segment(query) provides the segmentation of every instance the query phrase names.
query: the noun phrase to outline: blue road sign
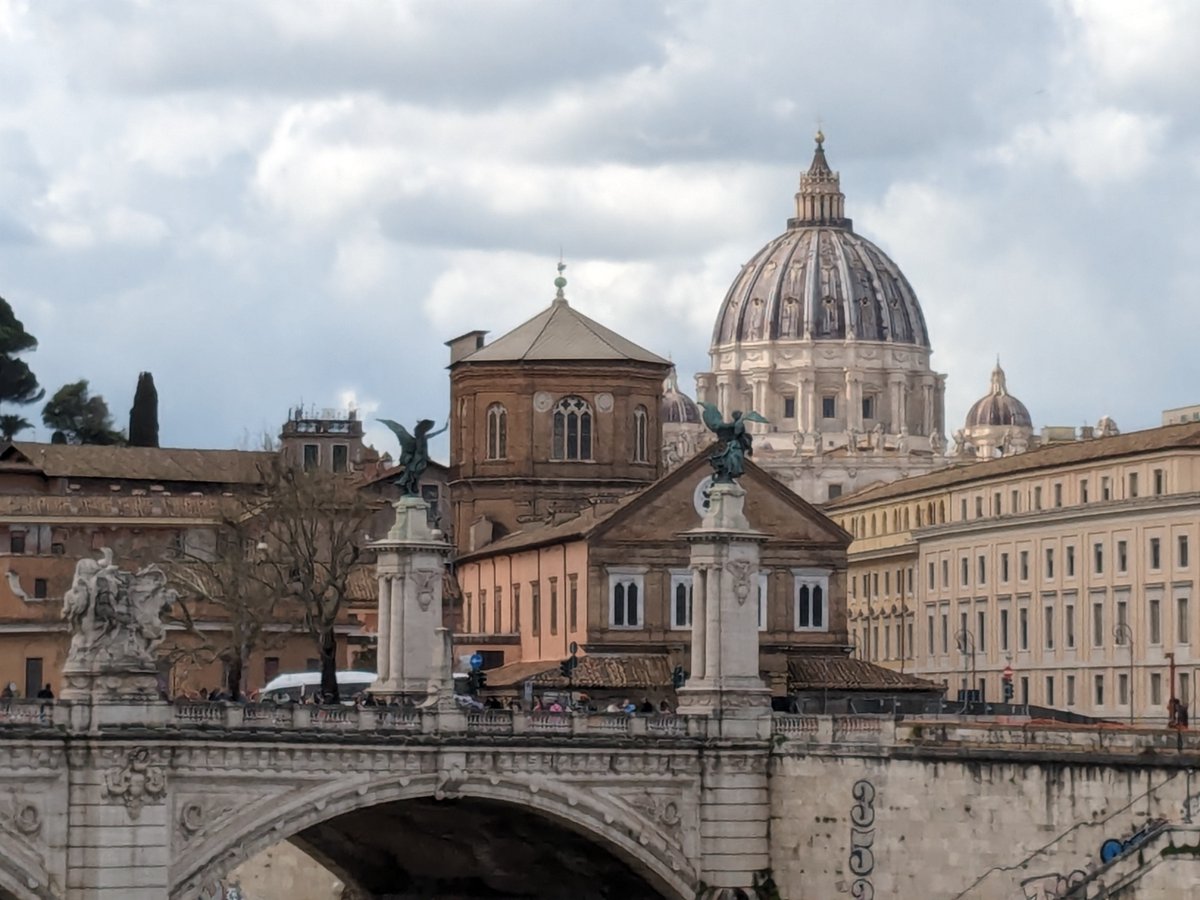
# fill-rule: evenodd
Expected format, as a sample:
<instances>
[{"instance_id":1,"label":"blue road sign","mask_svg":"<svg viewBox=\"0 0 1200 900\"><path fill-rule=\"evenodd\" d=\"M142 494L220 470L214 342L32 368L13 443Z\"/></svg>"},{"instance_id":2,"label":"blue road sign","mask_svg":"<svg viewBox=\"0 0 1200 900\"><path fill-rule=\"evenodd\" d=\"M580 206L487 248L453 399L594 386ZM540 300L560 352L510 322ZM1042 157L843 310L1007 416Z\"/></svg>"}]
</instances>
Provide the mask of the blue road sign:
<instances>
[{"instance_id":1,"label":"blue road sign","mask_svg":"<svg viewBox=\"0 0 1200 900\"><path fill-rule=\"evenodd\" d=\"M479 652L475 652L471 656L469 661L472 669L476 671L480 669L484 660L482 656Z\"/></svg>"}]
</instances>

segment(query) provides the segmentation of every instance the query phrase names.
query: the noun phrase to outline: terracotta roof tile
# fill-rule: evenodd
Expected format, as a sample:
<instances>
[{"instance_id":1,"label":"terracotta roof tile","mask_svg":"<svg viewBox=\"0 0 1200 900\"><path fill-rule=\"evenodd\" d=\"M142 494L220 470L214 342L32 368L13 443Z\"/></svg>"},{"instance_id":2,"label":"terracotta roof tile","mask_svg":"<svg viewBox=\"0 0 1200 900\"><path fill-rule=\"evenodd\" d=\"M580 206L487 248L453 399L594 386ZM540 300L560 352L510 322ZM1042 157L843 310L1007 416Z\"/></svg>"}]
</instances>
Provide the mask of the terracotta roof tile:
<instances>
[{"instance_id":1,"label":"terracotta roof tile","mask_svg":"<svg viewBox=\"0 0 1200 900\"><path fill-rule=\"evenodd\" d=\"M615 656L594 654L580 657L570 683L577 689L645 689L671 687L671 667L666 656L650 655L629 655ZM529 680L539 687L567 687L569 681L560 674L558 661L522 661L487 670L488 687L512 687Z\"/></svg>"},{"instance_id":2,"label":"terracotta roof tile","mask_svg":"<svg viewBox=\"0 0 1200 900\"><path fill-rule=\"evenodd\" d=\"M788 661L788 689L790 693L817 690L877 690L900 691L943 691L940 685L861 660L845 656L805 656L791 656Z\"/></svg>"},{"instance_id":3,"label":"terracotta roof tile","mask_svg":"<svg viewBox=\"0 0 1200 900\"><path fill-rule=\"evenodd\" d=\"M15 442L12 446L49 477L131 479L168 482L201 482L223 484L255 484L261 481L259 466L275 459L275 453L262 451L216 450L51 444Z\"/></svg>"}]
</instances>

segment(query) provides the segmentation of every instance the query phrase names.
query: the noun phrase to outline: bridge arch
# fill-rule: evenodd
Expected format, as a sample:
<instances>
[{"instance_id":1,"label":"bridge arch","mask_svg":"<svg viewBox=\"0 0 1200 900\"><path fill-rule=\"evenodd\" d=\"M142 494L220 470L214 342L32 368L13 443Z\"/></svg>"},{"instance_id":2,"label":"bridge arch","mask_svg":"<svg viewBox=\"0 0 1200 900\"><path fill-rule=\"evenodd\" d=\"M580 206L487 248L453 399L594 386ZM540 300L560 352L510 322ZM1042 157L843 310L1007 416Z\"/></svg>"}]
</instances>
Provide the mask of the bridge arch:
<instances>
[{"instance_id":1,"label":"bridge arch","mask_svg":"<svg viewBox=\"0 0 1200 900\"><path fill-rule=\"evenodd\" d=\"M287 800L270 804L267 809L233 817L205 836L199 846L181 855L172 871L171 900L191 900L258 853L293 837L302 848L308 843L302 834L351 814L411 801L457 801L501 805L518 813L531 815L554 828L570 832L621 863L658 895L669 900L691 900L700 884L693 863L679 846L670 842L650 822L630 818L627 811L585 787L536 779L494 775L465 777L456 770L452 773L412 775L366 781L362 776L287 794Z\"/></svg>"},{"instance_id":2,"label":"bridge arch","mask_svg":"<svg viewBox=\"0 0 1200 900\"><path fill-rule=\"evenodd\" d=\"M42 866L31 859L9 840L4 840L5 846L0 852L0 900L51 900L57 896L50 886L50 878Z\"/></svg>"}]
</instances>

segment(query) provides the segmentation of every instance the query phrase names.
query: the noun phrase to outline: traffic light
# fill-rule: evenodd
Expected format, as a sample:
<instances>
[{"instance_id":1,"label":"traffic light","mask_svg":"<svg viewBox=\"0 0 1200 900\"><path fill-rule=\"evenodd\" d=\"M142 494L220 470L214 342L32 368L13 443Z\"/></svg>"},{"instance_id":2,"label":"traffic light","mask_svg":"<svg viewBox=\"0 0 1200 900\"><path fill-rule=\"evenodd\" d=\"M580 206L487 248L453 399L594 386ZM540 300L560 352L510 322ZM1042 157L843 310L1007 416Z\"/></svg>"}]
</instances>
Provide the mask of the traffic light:
<instances>
[{"instance_id":1,"label":"traffic light","mask_svg":"<svg viewBox=\"0 0 1200 900\"><path fill-rule=\"evenodd\" d=\"M684 686L690 674L680 665L676 665L672 672L672 679L673 687L677 690Z\"/></svg>"},{"instance_id":2,"label":"traffic light","mask_svg":"<svg viewBox=\"0 0 1200 900\"><path fill-rule=\"evenodd\" d=\"M468 692L472 694L478 694L482 688L486 687L487 681L486 673L480 670L474 670L468 673L467 682Z\"/></svg>"},{"instance_id":3,"label":"traffic light","mask_svg":"<svg viewBox=\"0 0 1200 900\"><path fill-rule=\"evenodd\" d=\"M580 662L575 655L560 661L560 673L564 678L571 679L573 672Z\"/></svg>"}]
</instances>

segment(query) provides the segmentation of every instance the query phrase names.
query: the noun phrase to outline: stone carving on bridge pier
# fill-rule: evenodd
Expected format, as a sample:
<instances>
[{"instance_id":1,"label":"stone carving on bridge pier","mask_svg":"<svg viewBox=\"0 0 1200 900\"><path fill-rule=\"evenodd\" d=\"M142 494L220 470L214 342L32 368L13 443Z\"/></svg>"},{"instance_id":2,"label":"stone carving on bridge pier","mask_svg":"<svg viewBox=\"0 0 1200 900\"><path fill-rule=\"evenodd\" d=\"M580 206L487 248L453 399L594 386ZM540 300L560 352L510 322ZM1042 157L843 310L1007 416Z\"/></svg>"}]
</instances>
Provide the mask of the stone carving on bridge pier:
<instances>
[{"instance_id":1,"label":"stone carving on bridge pier","mask_svg":"<svg viewBox=\"0 0 1200 900\"><path fill-rule=\"evenodd\" d=\"M130 818L136 820L146 804L162 800L166 791L166 776L163 767L154 764L147 748L136 748L128 753L124 766L114 766L105 772L104 784L107 795L121 800L129 811Z\"/></svg>"},{"instance_id":2,"label":"stone carving on bridge pier","mask_svg":"<svg viewBox=\"0 0 1200 900\"><path fill-rule=\"evenodd\" d=\"M176 599L176 593L167 587L167 576L158 567L151 565L135 572L122 571L113 561L112 550L104 547L100 559L83 558L77 563L71 589L65 593L62 615L72 632L65 672L67 686L63 693L64 699L82 699L100 688L115 696L143 695L156 696L156 651L166 635L161 616Z\"/></svg>"}]
</instances>

